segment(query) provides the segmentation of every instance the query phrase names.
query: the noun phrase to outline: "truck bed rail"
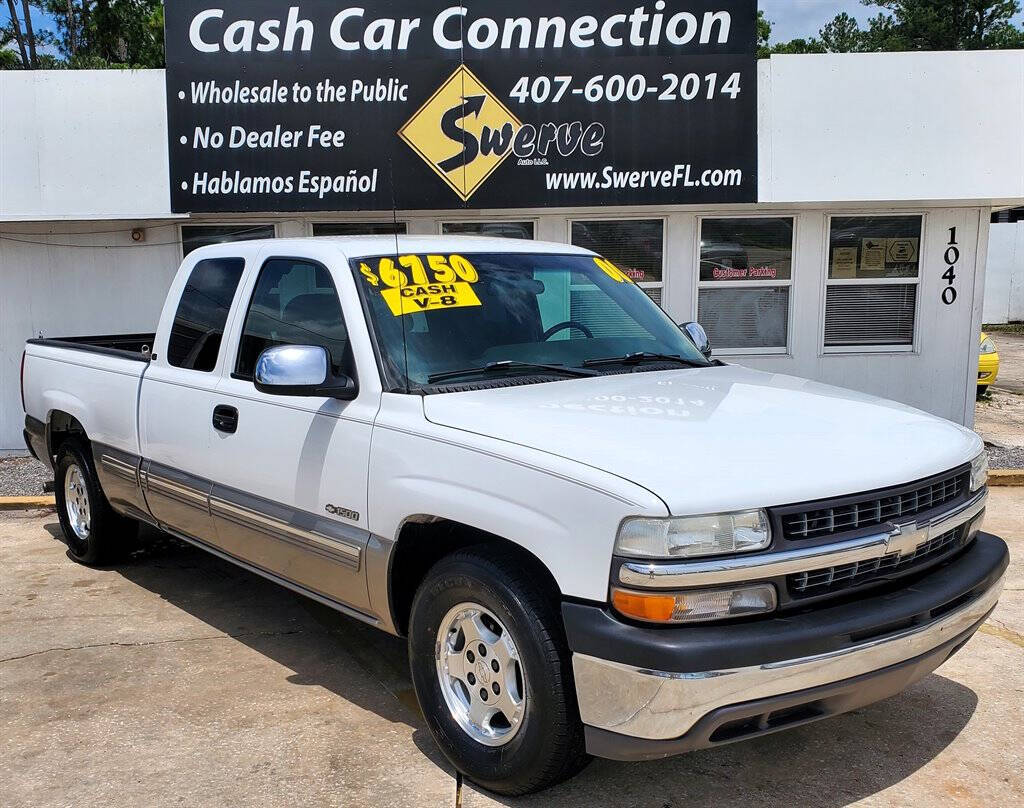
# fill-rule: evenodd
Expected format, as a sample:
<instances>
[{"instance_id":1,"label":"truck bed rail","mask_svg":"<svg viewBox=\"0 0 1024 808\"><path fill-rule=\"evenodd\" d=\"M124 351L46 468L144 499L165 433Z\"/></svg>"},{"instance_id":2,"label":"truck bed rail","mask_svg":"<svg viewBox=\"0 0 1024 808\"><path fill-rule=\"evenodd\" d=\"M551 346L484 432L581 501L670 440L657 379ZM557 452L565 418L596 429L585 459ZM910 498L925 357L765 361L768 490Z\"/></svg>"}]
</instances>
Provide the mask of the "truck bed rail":
<instances>
[{"instance_id":1,"label":"truck bed rail","mask_svg":"<svg viewBox=\"0 0 1024 808\"><path fill-rule=\"evenodd\" d=\"M27 344L86 351L138 361L149 362L155 337L155 333L138 333L137 334L82 336L51 338L35 338L27 340Z\"/></svg>"}]
</instances>

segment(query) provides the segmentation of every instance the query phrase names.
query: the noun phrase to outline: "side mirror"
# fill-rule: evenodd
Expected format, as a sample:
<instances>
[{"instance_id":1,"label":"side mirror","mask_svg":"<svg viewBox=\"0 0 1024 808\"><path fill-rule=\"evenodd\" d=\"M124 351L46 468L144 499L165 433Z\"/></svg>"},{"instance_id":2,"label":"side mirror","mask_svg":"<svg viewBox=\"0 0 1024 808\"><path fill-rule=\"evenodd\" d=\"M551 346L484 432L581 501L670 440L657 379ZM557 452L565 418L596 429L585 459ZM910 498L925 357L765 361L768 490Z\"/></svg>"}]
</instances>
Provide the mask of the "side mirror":
<instances>
[{"instance_id":1,"label":"side mirror","mask_svg":"<svg viewBox=\"0 0 1024 808\"><path fill-rule=\"evenodd\" d=\"M258 358L254 375L254 385L258 391L269 394L287 396L321 396L350 401L357 395L358 387L354 379L345 375L334 376L330 371L330 364L327 350L320 346L276 346L263 351Z\"/></svg>"},{"instance_id":2,"label":"side mirror","mask_svg":"<svg viewBox=\"0 0 1024 808\"><path fill-rule=\"evenodd\" d=\"M705 331L699 323L691 321L680 325L680 327L703 355L710 360L712 352L710 341Z\"/></svg>"}]
</instances>

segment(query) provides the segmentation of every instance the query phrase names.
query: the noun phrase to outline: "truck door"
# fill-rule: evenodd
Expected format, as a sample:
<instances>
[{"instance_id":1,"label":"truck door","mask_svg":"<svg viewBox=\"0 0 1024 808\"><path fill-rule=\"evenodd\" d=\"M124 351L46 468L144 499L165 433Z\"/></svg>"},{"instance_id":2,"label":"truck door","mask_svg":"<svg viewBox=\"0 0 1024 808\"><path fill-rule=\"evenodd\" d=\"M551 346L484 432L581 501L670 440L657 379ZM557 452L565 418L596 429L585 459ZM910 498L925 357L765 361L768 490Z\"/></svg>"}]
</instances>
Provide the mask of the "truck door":
<instances>
[{"instance_id":1,"label":"truck door","mask_svg":"<svg viewBox=\"0 0 1024 808\"><path fill-rule=\"evenodd\" d=\"M221 549L287 581L359 610L369 609L365 573L367 545L366 482L372 424L379 402L379 391L363 388L352 402L328 398L270 395L256 390L252 378L259 355L268 348L281 345L315 345L327 348L334 371L355 377L354 360L340 300L330 272L324 265L308 259L271 257L264 261L256 277L247 307L234 327L237 347L217 391L216 404L238 411L233 429L215 431L210 452L217 463L210 505Z\"/></svg>"},{"instance_id":2,"label":"truck door","mask_svg":"<svg viewBox=\"0 0 1024 808\"><path fill-rule=\"evenodd\" d=\"M214 472L210 451L214 430L211 417L216 404L215 391L223 362L222 337L245 264L241 257L217 257L198 260L188 274L184 288L170 290L167 298L179 301L169 329L164 327L165 314L153 359L141 385L139 408L139 431L143 485L149 509L160 523L176 531L208 543L217 536L208 503Z\"/></svg>"}]
</instances>

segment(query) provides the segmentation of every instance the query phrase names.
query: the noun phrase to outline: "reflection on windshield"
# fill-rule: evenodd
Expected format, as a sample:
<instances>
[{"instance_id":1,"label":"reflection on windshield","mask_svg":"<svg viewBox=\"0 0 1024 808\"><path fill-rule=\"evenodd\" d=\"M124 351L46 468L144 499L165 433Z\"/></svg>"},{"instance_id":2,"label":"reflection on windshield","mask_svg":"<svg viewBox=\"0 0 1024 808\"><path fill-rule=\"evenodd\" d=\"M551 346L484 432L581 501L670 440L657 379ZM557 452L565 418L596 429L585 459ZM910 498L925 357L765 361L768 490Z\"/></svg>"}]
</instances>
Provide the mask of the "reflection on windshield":
<instances>
[{"instance_id":1,"label":"reflection on windshield","mask_svg":"<svg viewBox=\"0 0 1024 808\"><path fill-rule=\"evenodd\" d=\"M638 366L637 353L682 358L681 364L708 365L707 361L661 309L619 269L603 258L581 255L467 253L383 256L352 261L352 267L375 334L383 365L393 389L426 387L431 379L462 369L471 371L466 380L481 384L493 383L495 375L480 369L499 367L502 375L568 377L542 365L582 368L589 361L624 357L624 363ZM616 369L614 360L599 365L602 372Z\"/></svg>"}]
</instances>

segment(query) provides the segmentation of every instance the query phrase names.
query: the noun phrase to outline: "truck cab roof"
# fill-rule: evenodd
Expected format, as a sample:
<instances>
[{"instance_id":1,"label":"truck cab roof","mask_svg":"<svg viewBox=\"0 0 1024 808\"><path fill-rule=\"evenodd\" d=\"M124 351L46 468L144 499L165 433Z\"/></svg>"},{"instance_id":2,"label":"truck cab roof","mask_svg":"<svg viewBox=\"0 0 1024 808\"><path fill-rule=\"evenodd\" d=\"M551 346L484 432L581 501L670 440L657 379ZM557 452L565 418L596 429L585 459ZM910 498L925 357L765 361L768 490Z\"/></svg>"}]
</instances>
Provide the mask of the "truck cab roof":
<instances>
[{"instance_id":1,"label":"truck cab roof","mask_svg":"<svg viewBox=\"0 0 1024 808\"><path fill-rule=\"evenodd\" d=\"M229 242L202 247L188 254L197 258L229 255L240 256L256 254L271 246L276 254L285 255L289 254L308 255L334 250L341 253L348 259L402 253L420 254L446 252L489 253L528 253L594 255L592 251L571 244L495 237L459 235L362 235L358 236L328 236L264 239Z\"/></svg>"}]
</instances>

